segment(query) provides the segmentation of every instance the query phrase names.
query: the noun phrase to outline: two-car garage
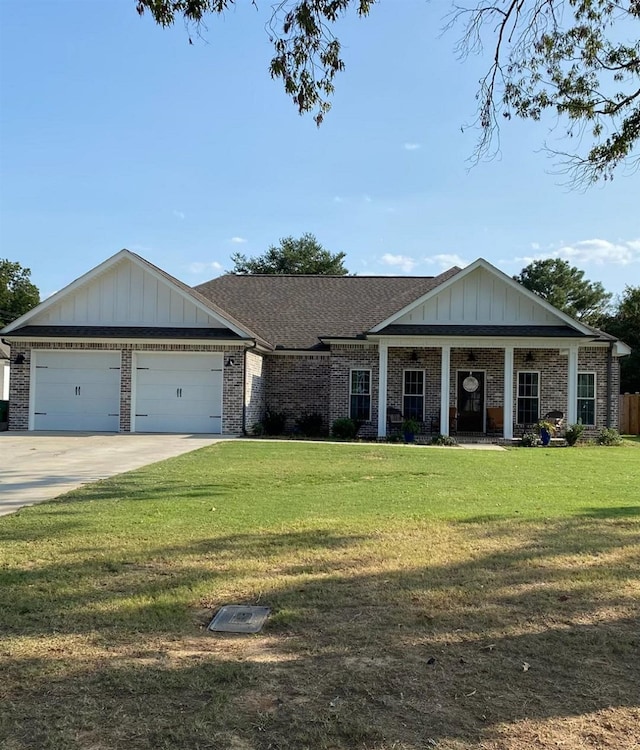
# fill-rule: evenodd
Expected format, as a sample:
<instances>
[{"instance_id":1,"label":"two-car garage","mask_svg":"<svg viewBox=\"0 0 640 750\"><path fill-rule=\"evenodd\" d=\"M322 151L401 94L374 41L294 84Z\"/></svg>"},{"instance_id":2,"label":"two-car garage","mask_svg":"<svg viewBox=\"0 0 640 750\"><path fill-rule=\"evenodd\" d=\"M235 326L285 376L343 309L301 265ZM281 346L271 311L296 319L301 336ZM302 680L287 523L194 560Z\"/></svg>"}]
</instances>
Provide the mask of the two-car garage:
<instances>
[{"instance_id":1,"label":"two-car garage","mask_svg":"<svg viewBox=\"0 0 640 750\"><path fill-rule=\"evenodd\" d=\"M204 433L220 434L222 430L222 389L223 357L222 353L163 352L134 352L132 357L131 398L122 401L131 405L131 432ZM98 351L34 350L32 358L32 387L30 427L35 430L115 432L120 430L121 386L121 356L119 351Z\"/></svg>"}]
</instances>

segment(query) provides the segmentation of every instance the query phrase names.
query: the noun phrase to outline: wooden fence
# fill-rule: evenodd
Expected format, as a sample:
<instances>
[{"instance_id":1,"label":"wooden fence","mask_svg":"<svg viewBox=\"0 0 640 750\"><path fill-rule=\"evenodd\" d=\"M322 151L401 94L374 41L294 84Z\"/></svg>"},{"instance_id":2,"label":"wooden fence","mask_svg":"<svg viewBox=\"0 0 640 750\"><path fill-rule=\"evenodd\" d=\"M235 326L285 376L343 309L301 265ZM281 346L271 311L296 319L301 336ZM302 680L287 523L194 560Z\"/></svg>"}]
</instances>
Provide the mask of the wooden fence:
<instances>
[{"instance_id":1,"label":"wooden fence","mask_svg":"<svg viewBox=\"0 0 640 750\"><path fill-rule=\"evenodd\" d=\"M620 416L620 433L625 434L640 435L640 393L626 393L620 396L619 408Z\"/></svg>"}]
</instances>

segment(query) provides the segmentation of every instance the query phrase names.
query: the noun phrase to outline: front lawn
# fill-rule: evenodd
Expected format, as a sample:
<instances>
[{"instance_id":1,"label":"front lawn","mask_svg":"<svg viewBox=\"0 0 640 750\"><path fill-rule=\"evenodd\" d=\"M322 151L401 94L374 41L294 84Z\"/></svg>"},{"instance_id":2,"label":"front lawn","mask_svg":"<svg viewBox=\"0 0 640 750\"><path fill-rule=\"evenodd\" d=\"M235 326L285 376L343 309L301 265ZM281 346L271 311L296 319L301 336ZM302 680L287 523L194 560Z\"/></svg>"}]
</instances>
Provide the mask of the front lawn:
<instances>
[{"instance_id":1,"label":"front lawn","mask_svg":"<svg viewBox=\"0 0 640 750\"><path fill-rule=\"evenodd\" d=\"M640 511L640 443L627 442L620 448L529 449L489 452L415 447L236 441L223 443L81 489L62 498L0 519L0 747L9 750L368 750L588 748L635 748L640 741L640 638L638 634ZM255 636L213 635L205 629L215 610L227 602L269 605L273 612L263 632Z\"/></svg>"}]
</instances>

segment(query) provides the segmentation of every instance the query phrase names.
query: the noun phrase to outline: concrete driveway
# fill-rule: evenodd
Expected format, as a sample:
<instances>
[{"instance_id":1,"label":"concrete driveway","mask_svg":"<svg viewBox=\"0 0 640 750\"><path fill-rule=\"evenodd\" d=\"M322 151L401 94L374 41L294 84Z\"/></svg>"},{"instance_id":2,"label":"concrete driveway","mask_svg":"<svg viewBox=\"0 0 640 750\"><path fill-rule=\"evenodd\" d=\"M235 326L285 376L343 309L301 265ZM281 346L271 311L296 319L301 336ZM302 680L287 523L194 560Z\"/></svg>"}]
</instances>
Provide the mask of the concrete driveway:
<instances>
[{"instance_id":1,"label":"concrete driveway","mask_svg":"<svg viewBox=\"0 0 640 750\"><path fill-rule=\"evenodd\" d=\"M199 435L86 434L41 432L1 432L0 437L0 515L8 514L22 507L54 498L88 482L92 482L191 451L221 441L221 436Z\"/></svg>"}]
</instances>

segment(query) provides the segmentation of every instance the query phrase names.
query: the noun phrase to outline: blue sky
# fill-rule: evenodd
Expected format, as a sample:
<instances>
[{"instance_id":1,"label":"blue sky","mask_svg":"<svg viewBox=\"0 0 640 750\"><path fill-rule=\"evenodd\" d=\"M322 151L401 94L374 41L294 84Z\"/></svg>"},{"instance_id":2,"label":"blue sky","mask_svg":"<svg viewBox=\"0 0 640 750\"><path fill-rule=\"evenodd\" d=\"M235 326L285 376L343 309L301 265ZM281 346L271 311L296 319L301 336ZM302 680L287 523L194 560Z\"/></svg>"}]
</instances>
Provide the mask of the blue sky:
<instances>
[{"instance_id":1,"label":"blue sky","mask_svg":"<svg viewBox=\"0 0 640 750\"><path fill-rule=\"evenodd\" d=\"M183 25L164 31L136 13L134 0L0 0L0 169L0 255L27 266L45 297L126 246L192 285L229 270L233 251L257 256L284 236L313 232L328 250L347 252L346 267L359 274L433 274L481 256L513 275L535 257L564 257L614 293L640 281L640 174L618 174L612 183L577 192L564 187L541 145L565 147L561 127L511 121L502 128L500 157L468 169L477 133L466 125L474 120L476 83L484 71L483 59L457 60L454 49L458 33L440 34L448 3L419 0L383 0L365 20L349 16L338 25L347 70L337 77L333 108L319 130L309 116L302 118L267 71L272 52L263 24L272 3L267 0L258 12L245 0L223 18L212 18L203 37L190 46Z\"/></svg>"}]
</instances>

